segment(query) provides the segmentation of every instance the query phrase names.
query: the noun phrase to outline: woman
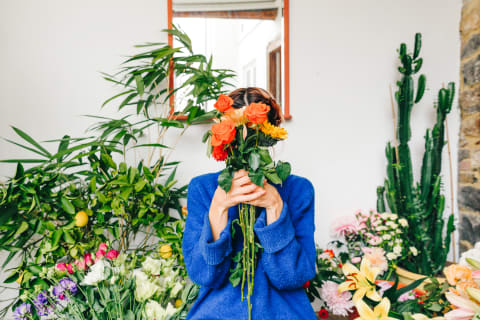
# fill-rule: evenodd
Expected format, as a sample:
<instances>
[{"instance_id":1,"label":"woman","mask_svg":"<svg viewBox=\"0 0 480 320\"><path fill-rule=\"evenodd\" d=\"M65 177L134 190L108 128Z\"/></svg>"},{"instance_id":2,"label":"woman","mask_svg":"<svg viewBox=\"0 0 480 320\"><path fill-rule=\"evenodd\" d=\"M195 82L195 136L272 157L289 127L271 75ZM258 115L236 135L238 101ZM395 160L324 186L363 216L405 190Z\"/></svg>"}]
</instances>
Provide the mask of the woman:
<instances>
[{"instance_id":1,"label":"woman","mask_svg":"<svg viewBox=\"0 0 480 320\"><path fill-rule=\"evenodd\" d=\"M257 218L254 225L255 234L262 248L258 257L252 300L252 319L294 320L299 319L317 319L302 285L315 276L316 251L314 241L314 188L306 178L290 175L281 186L268 183L262 188L251 182L246 171L240 170L235 173L231 189L228 193L219 187L217 181L219 172L201 175L191 180L188 188L187 205L188 212L183 241L183 253L188 275L193 281L201 286L198 298L188 314L187 320L208 319L248 319L247 299L241 300L241 290L240 285L233 287L229 280L230 270L234 268L233 256L243 247L242 233L237 224L233 224L235 232L232 231L232 221L238 218L238 203L247 203L257 207ZM271 106L267 117L270 123L278 125L282 119L280 108L273 97L262 88L239 88L228 95L234 100L233 108L241 108L250 102L260 102Z\"/></svg>"}]
</instances>

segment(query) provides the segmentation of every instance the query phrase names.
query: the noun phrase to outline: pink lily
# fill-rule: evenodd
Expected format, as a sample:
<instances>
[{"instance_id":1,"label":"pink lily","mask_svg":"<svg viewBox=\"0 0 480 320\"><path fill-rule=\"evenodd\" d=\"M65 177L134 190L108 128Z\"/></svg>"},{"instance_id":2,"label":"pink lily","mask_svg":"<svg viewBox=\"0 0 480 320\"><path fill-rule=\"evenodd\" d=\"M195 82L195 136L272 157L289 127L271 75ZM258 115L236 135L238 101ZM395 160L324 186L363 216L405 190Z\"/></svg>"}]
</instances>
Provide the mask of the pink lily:
<instances>
[{"instance_id":1,"label":"pink lily","mask_svg":"<svg viewBox=\"0 0 480 320\"><path fill-rule=\"evenodd\" d=\"M474 317L476 313L480 312L480 306L474 302L466 298L457 295L447 291L446 296L447 300L454 306L458 308L448 312L444 315L447 320L470 320Z\"/></svg>"}]
</instances>

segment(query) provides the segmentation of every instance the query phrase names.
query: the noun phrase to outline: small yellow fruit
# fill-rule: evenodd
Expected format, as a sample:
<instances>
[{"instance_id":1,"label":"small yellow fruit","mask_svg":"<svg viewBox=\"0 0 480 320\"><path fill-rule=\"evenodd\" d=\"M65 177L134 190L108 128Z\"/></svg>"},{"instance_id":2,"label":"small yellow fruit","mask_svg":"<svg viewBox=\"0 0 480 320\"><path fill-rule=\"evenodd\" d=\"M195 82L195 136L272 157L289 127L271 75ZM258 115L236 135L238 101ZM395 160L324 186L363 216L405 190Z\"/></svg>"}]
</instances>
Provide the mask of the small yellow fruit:
<instances>
[{"instance_id":1,"label":"small yellow fruit","mask_svg":"<svg viewBox=\"0 0 480 320\"><path fill-rule=\"evenodd\" d=\"M161 246L159 250L160 256L165 259L167 259L171 257L172 255L172 248L169 244L165 244Z\"/></svg>"},{"instance_id":2,"label":"small yellow fruit","mask_svg":"<svg viewBox=\"0 0 480 320\"><path fill-rule=\"evenodd\" d=\"M177 299L175 302L175 308L178 308L182 306L183 302L181 299Z\"/></svg>"},{"instance_id":3,"label":"small yellow fruit","mask_svg":"<svg viewBox=\"0 0 480 320\"><path fill-rule=\"evenodd\" d=\"M75 219L75 223L77 227L83 227L87 225L88 221L88 216L86 212L84 211L80 211L76 214Z\"/></svg>"},{"instance_id":4,"label":"small yellow fruit","mask_svg":"<svg viewBox=\"0 0 480 320\"><path fill-rule=\"evenodd\" d=\"M187 206L183 206L182 209L182 215L186 217L188 213L187 208Z\"/></svg>"},{"instance_id":5,"label":"small yellow fruit","mask_svg":"<svg viewBox=\"0 0 480 320\"><path fill-rule=\"evenodd\" d=\"M16 282L19 284L21 284L23 279L24 272L23 271L17 279Z\"/></svg>"}]
</instances>

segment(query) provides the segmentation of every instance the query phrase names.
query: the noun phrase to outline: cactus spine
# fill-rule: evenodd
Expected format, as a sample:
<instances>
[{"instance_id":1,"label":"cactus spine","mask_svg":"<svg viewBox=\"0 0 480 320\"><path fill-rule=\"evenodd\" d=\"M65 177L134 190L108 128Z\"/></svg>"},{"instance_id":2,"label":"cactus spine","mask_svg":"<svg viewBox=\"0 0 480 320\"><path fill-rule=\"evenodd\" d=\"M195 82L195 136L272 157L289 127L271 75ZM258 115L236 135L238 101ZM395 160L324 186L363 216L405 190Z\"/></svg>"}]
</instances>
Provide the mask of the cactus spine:
<instances>
[{"instance_id":1,"label":"cactus spine","mask_svg":"<svg viewBox=\"0 0 480 320\"><path fill-rule=\"evenodd\" d=\"M387 175L384 186L377 188L377 212L385 212L385 199L391 211L408 220L410 227L407 237L411 245L418 249L419 254L403 261L404 267L411 271L427 275L432 275L440 271L444 266L449 249L451 233L454 231L453 214L449 215L446 229L443 215L445 202L445 198L441 193L441 174L442 152L445 142L444 125L447 114L451 111L455 90L454 83L449 83L448 87L440 89L436 106L436 122L432 130L428 129L425 136L425 151L422 165L420 182L415 186L414 182L409 141L411 137L410 120L413 106L422 100L426 85L426 77L422 73L418 78L415 92L414 77L422 67L423 59L419 57L421 48L421 33L416 33L413 53L408 53L406 44L402 43L399 50L399 57L401 65L398 69L402 76L401 80L397 82L398 91L394 94L398 107L398 126L397 133L398 143L397 150L388 143L386 147L387 169Z\"/></svg>"}]
</instances>

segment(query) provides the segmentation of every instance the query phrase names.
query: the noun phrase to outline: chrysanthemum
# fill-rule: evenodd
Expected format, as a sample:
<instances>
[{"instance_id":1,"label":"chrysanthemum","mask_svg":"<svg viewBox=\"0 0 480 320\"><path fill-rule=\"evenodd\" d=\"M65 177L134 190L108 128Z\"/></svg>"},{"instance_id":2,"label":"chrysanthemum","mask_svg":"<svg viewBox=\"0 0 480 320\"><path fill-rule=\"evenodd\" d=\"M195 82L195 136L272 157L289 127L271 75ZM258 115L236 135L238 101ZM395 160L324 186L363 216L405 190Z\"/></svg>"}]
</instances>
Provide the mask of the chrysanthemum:
<instances>
[{"instance_id":1,"label":"chrysanthemum","mask_svg":"<svg viewBox=\"0 0 480 320\"><path fill-rule=\"evenodd\" d=\"M287 138L287 131L283 128L273 125L267 121L264 121L260 127L260 130L267 135L272 137L276 139L283 140Z\"/></svg>"},{"instance_id":2,"label":"chrysanthemum","mask_svg":"<svg viewBox=\"0 0 480 320\"><path fill-rule=\"evenodd\" d=\"M348 316L349 313L352 312L354 305L352 301L352 294L348 291L340 293L338 290L338 284L332 281L325 281L322 286L320 292L320 296L323 301L325 301L329 309L334 315L343 316Z\"/></svg>"}]
</instances>

